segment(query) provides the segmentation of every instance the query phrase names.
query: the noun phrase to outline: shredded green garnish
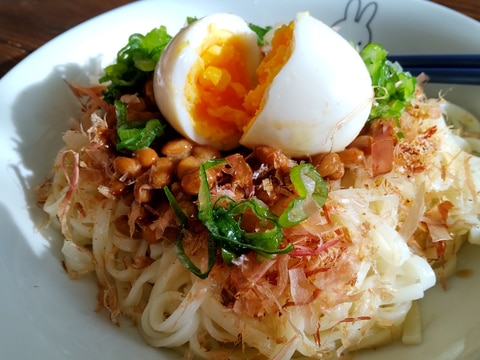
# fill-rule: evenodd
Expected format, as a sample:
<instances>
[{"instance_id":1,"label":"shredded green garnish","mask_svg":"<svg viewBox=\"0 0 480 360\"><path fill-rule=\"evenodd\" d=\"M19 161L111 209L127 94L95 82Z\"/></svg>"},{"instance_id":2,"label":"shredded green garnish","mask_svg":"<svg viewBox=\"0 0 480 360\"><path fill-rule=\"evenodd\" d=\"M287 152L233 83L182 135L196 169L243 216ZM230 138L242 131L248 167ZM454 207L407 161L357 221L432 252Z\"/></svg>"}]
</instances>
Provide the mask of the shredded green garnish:
<instances>
[{"instance_id":1,"label":"shredded green garnish","mask_svg":"<svg viewBox=\"0 0 480 360\"><path fill-rule=\"evenodd\" d=\"M186 228L188 221L188 219L176 200L176 199L168 187L169 186L164 186L164 191L169 202L175 214L179 221L182 228Z\"/></svg>"},{"instance_id":2,"label":"shredded green garnish","mask_svg":"<svg viewBox=\"0 0 480 360\"><path fill-rule=\"evenodd\" d=\"M201 181L198 198L198 219L202 222L209 232L208 241L208 268L202 272L185 253L183 246L184 231L186 226L186 218L177 204L175 199L168 188L164 189L171 205L180 221L182 229L176 243L178 257L184 266L197 276L206 279L214 264L217 252L219 251L225 263L230 264L241 255L252 251L261 256L268 258L276 254L284 254L293 250L294 245L290 244L284 248L279 248L284 239L283 231L278 221L278 217L262 202L255 198L248 199L237 202L226 196L222 196L212 203L206 172L210 168L227 164L226 159L216 159L207 161L201 165L199 172ZM255 216L262 231L254 232L248 232L242 228L242 216L248 212L250 216Z\"/></svg>"},{"instance_id":3,"label":"shredded green garnish","mask_svg":"<svg viewBox=\"0 0 480 360\"><path fill-rule=\"evenodd\" d=\"M195 17L187 16L186 21L187 25L189 25L198 20L198 17Z\"/></svg>"},{"instance_id":4,"label":"shredded green garnish","mask_svg":"<svg viewBox=\"0 0 480 360\"><path fill-rule=\"evenodd\" d=\"M320 175L312 164L306 163L293 167L290 172L290 178L299 197L292 200L288 206L280 216L279 220L279 224L284 227L294 226L305 220L308 216L305 211L305 207L308 203L308 199L312 199L318 207L323 206L328 196L328 184Z\"/></svg>"},{"instance_id":5,"label":"shredded green garnish","mask_svg":"<svg viewBox=\"0 0 480 360\"><path fill-rule=\"evenodd\" d=\"M135 33L129 37L127 45L120 50L117 54L116 62L108 66L104 69L104 75L98 80L102 83L111 82L103 93L105 101L112 104L117 99L120 94L129 93L142 93L142 87L147 79L154 70L157 62L166 46L172 38L168 33L165 26L161 26L152 30L145 35Z\"/></svg>"},{"instance_id":6,"label":"shredded green garnish","mask_svg":"<svg viewBox=\"0 0 480 360\"><path fill-rule=\"evenodd\" d=\"M404 71L399 64L388 61L387 56L388 52L379 44L375 43L371 43L366 45L360 54L370 74L375 91L375 97L376 103L372 108L369 118L370 121L379 118L394 119L398 125L398 120L403 112L413 99L417 81L416 78L409 73Z\"/></svg>"},{"instance_id":7,"label":"shredded green garnish","mask_svg":"<svg viewBox=\"0 0 480 360\"><path fill-rule=\"evenodd\" d=\"M264 45L264 38L267 33L272 29L272 26L269 26L263 27L250 23L249 24L250 29L256 33L257 37L257 44L260 46Z\"/></svg>"},{"instance_id":8,"label":"shredded green garnish","mask_svg":"<svg viewBox=\"0 0 480 360\"><path fill-rule=\"evenodd\" d=\"M165 186L164 191L168 200L180 223L181 229L177 237L176 242L177 257L184 266L195 275L202 279L207 278L215 263L216 259L216 245L213 239L208 238L208 267L203 273L192 261L185 252L183 245L183 241L185 236L185 232L188 222L187 217L179 205L176 199L167 186Z\"/></svg>"},{"instance_id":9,"label":"shredded green garnish","mask_svg":"<svg viewBox=\"0 0 480 360\"><path fill-rule=\"evenodd\" d=\"M161 136L164 132L164 127L159 119L151 119L147 121L127 121L126 105L119 101L114 101L117 120L117 140L116 147L117 151L121 151L125 150L136 151L142 148L150 146L157 136Z\"/></svg>"},{"instance_id":10,"label":"shredded green garnish","mask_svg":"<svg viewBox=\"0 0 480 360\"><path fill-rule=\"evenodd\" d=\"M206 278L214 265L217 251L219 251L225 263L230 264L241 255L252 251L265 258L269 258L274 255L287 253L293 250L293 243L281 249L280 247L284 239L283 227L295 226L307 218L304 208L309 198L315 202L317 207L321 207L327 199L328 191L328 185L311 164L301 164L291 169L290 177L299 197L294 199L280 217L276 216L264 203L255 198L248 199L237 202L226 196L221 196L213 204L211 197L206 173L208 169L219 166L223 166L228 162L224 159L214 159L206 162L201 165L199 172L201 182L198 197L198 218L208 230L208 268L202 272L185 253L183 246L183 241L187 224L187 218L178 205L175 198L167 187L164 189L168 199L180 223L182 230L178 236L176 245L178 257L184 266L197 276L201 278ZM249 232L242 228L242 217L247 214L256 218L257 224L261 231Z\"/></svg>"},{"instance_id":11,"label":"shredded green garnish","mask_svg":"<svg viewBox=\"0 0 480 360\"><path fill-rule=\"evenodd\" d=\"M278 249L283 239L283 232L276 215L272 213L266 205L255 198L236 202L225 196L220 197L213 205L210 196L210 190L207 179L206 171L212 167L224 165L226 162L225 158L224 159L210 160L202 164L200 168L200 175L201 183L198 198L198 217L209 231L209 236L214 239L221 252L223 258L225 262L230 263L235 258L242 254L253 250L264 257L268 257L274 254L286 253L292 250L293 246L291 245L283 249ZM258 219L259 225L263 227L262 232L257 232L251 233L244 230L241 225L242 216L246 211L250 211Z\"/></svg>"}]
</instances>

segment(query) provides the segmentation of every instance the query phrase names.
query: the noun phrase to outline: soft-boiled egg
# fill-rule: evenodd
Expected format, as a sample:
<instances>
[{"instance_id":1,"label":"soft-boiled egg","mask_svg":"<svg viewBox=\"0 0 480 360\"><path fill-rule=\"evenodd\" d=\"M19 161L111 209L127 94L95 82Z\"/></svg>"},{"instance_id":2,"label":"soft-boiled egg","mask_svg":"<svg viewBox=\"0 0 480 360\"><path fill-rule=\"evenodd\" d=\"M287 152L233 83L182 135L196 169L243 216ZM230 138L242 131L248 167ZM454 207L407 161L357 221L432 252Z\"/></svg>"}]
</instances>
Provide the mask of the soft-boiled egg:
<instances>
[{"instance_id":1,"label":"soft-boiled egg","mask_svg":"<svg viewBox=\"0 0 480 360\"><path fill-rule=\"evenodd\" d=\"M240 141L244 146L251 147L260 144L267 144L280 149L292 156L305 156L325 152L343 150L360 132L369 116L373 99L373 90L369 73L357 50L347 41L331 28L307 13L298 13L294 21L277 29L272 40L271 49L258 69L259 86L246 97L246 104L254 109L255 114Z\"/></svg>"},{"instance_id":2,"label":"soft-boiled egg","mask_svg":"<svg viewBox=\"0 0 480 360\"><path fill-rule=\"evenodd\" d=\"M156 102L163 115L176 131L197 143L211 145L221 150L228 150L238 147L243 128L251 121L243 106L244 97L256 84L256 71L261 59L261 52L257 44L257 36L242 18L233 14L219 13L196 20L180 31L170 42L158 62L154 75L154 91Z\"/></svg>"},{"instance_id":3,"label":"soft-boiled egg","mask_svg":"<svg viewBox=\"0 0 480 360\"><path fill-rule=\"evenodd\" d=\"M229 150L241 145L252 148L258 145L268 145L279 149L291 156L302 157L324 152L343 150L359 133L367 120L373 102L373 90L369 73L357 50L329 26L304 12L297 15L294 21L276 28L267 53L262 60L255 35L244 20L232 14L215 14L196 21L185 28L173 39L161 57L155 71L154 90L157 104L165 117L178 132L198 143L212 145L221 150Z\"/></svg>"}]
</instances>

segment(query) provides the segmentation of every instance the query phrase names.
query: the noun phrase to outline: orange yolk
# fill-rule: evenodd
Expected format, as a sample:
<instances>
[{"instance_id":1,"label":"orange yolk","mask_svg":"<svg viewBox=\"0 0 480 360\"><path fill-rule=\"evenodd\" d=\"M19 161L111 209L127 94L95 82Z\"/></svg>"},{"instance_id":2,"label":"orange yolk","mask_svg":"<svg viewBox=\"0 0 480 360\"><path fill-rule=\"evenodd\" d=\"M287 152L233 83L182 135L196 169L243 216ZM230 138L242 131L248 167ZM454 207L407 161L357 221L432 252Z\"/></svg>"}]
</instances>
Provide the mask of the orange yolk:
<instances>
[{"instance_id":1,"label":"orange yolk","mask_svg":"<svg viewBox=\"0 0 480 360\"><path fill-rule=\"evenodd\" d=\"M272 49L270 50L262 61L257 70L258 84L255 89L250 91L245 98L244 102L244 106L248 114L253 118L261 107L264 96L267 89L270 85L275 77L283 67L290 57L292 50L293 29L294 25L293 22L282 26L276 30L272 40Z\"/></svg>"},{"instance_id":2,"label":"orange yolk","mask_svg":"<svg viewBox=\"0 0 480 360\"><path fill-rule=\"evenodd\" d=\"M196 63L188 75L186 90L187 99L192 106L190 110L195 123L193 125L196 132L208 138L221 138L232 135L238 135L244 125L248 122L248 118L243 107L243 100L248 91L255 85L248 73L244 59L246 49L242 42L241 38L226 32L217 32L205 42L200 54L201 60Z\"/></svg>"},{"instance_id":3,"label":"orange yolk","mask_svg":"<svg viewBox=\"0 0 480 360\"><path fill-rule=\"evenodd\" d=\"M272 40L272 48L262 61L257 70L258 85L252 82L243 59L246 49L239 37L226 32L217 32L206 41L200 53L202 61L198 61L189 72L185 89L187 100L191 105L190 112L195 122L193 126L196 132L207 138L217 139L231 136L238 137L260 108L263 97L268 87L290 56L293 33L293 22L289 25L284 25L277 30Z\"/></svg>"}]
</instances>

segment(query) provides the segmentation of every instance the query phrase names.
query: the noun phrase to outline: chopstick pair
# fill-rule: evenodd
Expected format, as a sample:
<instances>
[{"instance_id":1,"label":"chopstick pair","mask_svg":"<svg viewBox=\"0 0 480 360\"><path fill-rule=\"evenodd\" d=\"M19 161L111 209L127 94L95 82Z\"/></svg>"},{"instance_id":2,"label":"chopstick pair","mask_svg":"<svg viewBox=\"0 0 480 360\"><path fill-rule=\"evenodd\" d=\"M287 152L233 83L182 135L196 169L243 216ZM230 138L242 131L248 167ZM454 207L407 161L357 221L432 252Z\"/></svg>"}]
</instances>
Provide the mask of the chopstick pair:
<instances>
[{"instance_id":1,"label":"chopstick pair","mask_svg":"<svg viewBox=\"0 0 480 360\"><path fill-rule=\"evenodd\" d=\"M428 76L429 82L434 83L459 84L474 85L480 85L480 54L439 54L437 55L392 55L388 56L388 60L399 63L402 67L404 71L407 71L416 76L423 72Z\"/></svg>"}]
</instances>

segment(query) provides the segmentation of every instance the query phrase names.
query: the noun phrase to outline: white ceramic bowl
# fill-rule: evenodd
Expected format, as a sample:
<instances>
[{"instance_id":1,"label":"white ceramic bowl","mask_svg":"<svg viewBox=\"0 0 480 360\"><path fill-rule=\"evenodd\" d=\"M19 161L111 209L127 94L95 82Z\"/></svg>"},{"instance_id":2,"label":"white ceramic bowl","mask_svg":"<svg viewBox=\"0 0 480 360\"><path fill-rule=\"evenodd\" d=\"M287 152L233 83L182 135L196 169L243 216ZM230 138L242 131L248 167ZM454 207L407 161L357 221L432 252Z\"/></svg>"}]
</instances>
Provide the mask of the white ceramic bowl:
<instances>
[{"instance_id":1,"label":"white ceramic bowl","mask_svg":"<svg viewBox=\"0 0 480 360\"><path fill-rule=\"evenodd\" d=\"M96 313L96 286L93 280L71 281L62 269L58 243L59 234L53 230L40 234L38 229L46 219L36 206L34 189L49 176L54 157L61 145L61 134L67 127L67 119L79 113L63 79L88 84L90 77L98 74L97 69L110 63L132 32L144 33L162 23L174 34L184 23L186 16L200 16L219 11L233 12L256 24L267 25L291 19L297 11L308 10L329 25L341 25L341 34L355 42L375 41L382 44L392 53L449 53L478 52L480 48L480 23L447 9L424 0L336 0L229 0L166 0L162 1L139 1L97 17L61 35L30 55L0 80L0 162L3 172L0 178L0 282L1 286L0 327L0 358L5 360L16 359L134 359L171 359L172 353L148 347L127 321L119 328L112 325L105 313ZM361 355L359 359L455 359L473 359L480 352L480 313L478 303L480 296L480 249L470 246L462 251L459 267L473 269L473 275L466 278L454 278L448 281L448 292L437 287L430 290L421 304L425 329L423 345L411 347L395 344ZM426 88L433 97L441 90L448 99L480 116L480 87L468 86L437 85Z\"/></svg>"}]
</instances>

